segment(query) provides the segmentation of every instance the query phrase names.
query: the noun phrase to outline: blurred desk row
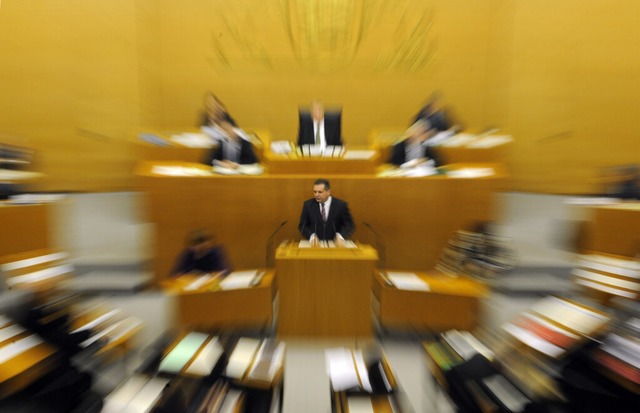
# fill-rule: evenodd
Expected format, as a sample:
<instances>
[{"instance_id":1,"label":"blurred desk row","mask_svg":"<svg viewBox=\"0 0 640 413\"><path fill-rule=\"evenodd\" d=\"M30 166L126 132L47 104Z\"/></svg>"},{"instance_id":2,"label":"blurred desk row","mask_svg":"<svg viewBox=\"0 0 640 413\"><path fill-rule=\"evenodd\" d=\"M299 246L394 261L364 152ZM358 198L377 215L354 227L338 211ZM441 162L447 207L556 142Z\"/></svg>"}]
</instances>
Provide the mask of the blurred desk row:
<instances>
[{"instance_id":1,"label":"blurred desk row","mask_svg":"<svg viewBox=\"0 0 640 413\"><path fill-rule=\"evenodd\" d=\"M176 133L155 131L147 131L139 134L134 141L137 160L180 160L188 162L202 162L215 143L204 134L198 131L193 131ZM458 133L454 135L448 134L444 139L436 137L436 150L445 163L476 162L504 162L513 142L511 135ZM300 173L312 171L307 164L305 170L291 170L297 165L290 163L282 163L283 159L288 159L305 156L293 141L274 141L268 131L260 129L247 129L246 131L260 160L267 165L270 173ZM386 131L372 130L366 145L358 144L352 146L346 138L346 145L341 152L333 152L333 157L342 159L364 157L366 151L372 153L362 160L366 160L375 165L380 165L388 160L391 153L390 148L404 137L402 130L390 130ZM318 169L318 173L373 173L373 169L368 169L368 163L356 167L338 170L330 169L335 165L328 163L322 166L329 169L325 171ZM325 154L323 158L315 157L324 161L332 157ZM312 162L307 158L306 162ZM354 161L351 165L357 165ZM349 172L351 168L355 172Z\"/></svg>"}]
</instances>

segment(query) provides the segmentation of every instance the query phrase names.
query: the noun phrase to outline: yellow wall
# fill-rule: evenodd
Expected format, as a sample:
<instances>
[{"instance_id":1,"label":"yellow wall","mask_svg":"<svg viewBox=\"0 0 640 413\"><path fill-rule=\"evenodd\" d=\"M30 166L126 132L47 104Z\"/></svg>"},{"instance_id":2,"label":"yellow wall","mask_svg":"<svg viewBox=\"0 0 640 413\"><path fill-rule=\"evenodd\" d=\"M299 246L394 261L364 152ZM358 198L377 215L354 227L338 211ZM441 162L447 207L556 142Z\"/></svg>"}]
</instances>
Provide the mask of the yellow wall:
<instances>
[{"instance_id":1,"label":"yellow wall","mask_svg":"<svg viewBox=\"0 0 640 413\"><path fill-rule=\"evenodd\" d=\"M432 90L439 89L464 125L475 129L498 124L517 139L509 161L516 190L551 192L585 192L597 190L589 181L602 166L640 161L640 152L633 138L638 111L640 54L638 50L640 3L635 0L554 0L396 0L180 0L2 0L0 12L0 137L25 142L38 150L36 167L49 175L39 188L62 190L102 190L130 188L133 157L129 142L139 128L178 129L196 125L203 93L210 88L222 99L241 126L270 130L274 139L294 139L297 127L297 107L317 98L343 108L343 131L348 143L364 144L372 128L403 128Z\"/></svg>"}]
</instances>

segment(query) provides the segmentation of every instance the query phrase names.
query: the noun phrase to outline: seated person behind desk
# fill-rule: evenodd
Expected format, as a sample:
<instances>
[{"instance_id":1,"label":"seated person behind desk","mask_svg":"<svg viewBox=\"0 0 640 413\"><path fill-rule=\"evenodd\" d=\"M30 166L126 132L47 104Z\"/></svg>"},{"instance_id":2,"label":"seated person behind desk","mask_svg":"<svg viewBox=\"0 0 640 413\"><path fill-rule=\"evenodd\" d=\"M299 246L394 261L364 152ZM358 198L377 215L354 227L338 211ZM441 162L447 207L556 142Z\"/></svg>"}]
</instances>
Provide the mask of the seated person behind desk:
<instances>
[{"instance_id":1,"label":"seated person behind desk","mask_svg":"<svg viewBox=\"0 0 640 413\"><path fill-rule=\"evenodd\" d=\"M235 169L240 165L258 163L258 159L249 140L248 136L240 129L234 126L226 120L222 120L218 124L211 128L206 128L204 131L219 143L213 148L205 162L210 165L221 166L228 168Z\"/></svg>"},{"instance_id":2,"label":"seated person behind desk","mask_svg":"<svg viewBox=\"0 0 640 413\"><path fill-rule=\"evenodd\" d=\"M231 266L221 245L216 245L213 236L206 230L200 229L190 232L187 240L188 248L183 251L178 258L174 269L171 275L175 277L191 273L199 273L203 274L224 271L225 275L232 270Z\"/></svg>"},{"instance_id":3,"label":"seated person behind desk","mask_svg":"<svg viewBox=\"0 0 640 413\"><path fill-rule=\"evenodd\" d=\"M319 179L314 182L313 188L314 196L315 197L304 202L300 218L299 226L299 230L302 236L308 238L312 245L318 246L320 240L334 240L337 246L344 246L344 240L350 236L354 229L354 225L352 217L349 210L347 202L331 196L330 185L329 181L325 179Z\"/></svg>"},{"instance_id":4,"label":"seated person behind desk","mask_svg":"<svg viewBox=\"0 0 640 413\"><path fill-rule=\"evenodd\" d=\"M237 123L235 121L229 114L225 106L213 93L209 91L205 94L204 101L205 112L203 115L201 126L213 126L225 120L235 127L237 127Z\"/></svg>"},{"instance_id":5,"label":"seated person behind desk","mask_svg":"<svg viewBox=\"0 0 640 413\"><path fill-rule=\"evenodd\" d=\"M445 107L442 103L442 94L438 91L434 91L425 104L415 116L412 123L414 123L420 120L428 121L432 127L439 131L444 131L449 130L456 131L460 129L460 126L453 122L448 111L445 111Z\"/></svg>"},{"instance_id":6,"label":"seated person behind desk","mask_svg":"<svg viewBox=\"0 0 640 413\"><path fill-rule=\"evenodd\" d=\"M310 112L300 111L299 116L299 128L297 146L308 145L319 145L323 148L327 146L342 146L341 129L341 112L325 113L324 108L322 103L318 101L313 101Z\"/></svg>"},{"instance_id":7,"label":"seated person behind desk","mask_svg":"<svg viewBox=\"0 0 640 413\"><path fill-rule=\"evenodd\" d=\"M392 153L388 162L395 165L400 166L411 161L413 165L417 165L423 163L433 160L435 168L442 165L436 154L434 148L428 145L428 139L434 135L437 131L431 127L427 121L419 120L410 127L405 134L407 138L395 144L392 149Z\"/></svg>"}]
</instances>

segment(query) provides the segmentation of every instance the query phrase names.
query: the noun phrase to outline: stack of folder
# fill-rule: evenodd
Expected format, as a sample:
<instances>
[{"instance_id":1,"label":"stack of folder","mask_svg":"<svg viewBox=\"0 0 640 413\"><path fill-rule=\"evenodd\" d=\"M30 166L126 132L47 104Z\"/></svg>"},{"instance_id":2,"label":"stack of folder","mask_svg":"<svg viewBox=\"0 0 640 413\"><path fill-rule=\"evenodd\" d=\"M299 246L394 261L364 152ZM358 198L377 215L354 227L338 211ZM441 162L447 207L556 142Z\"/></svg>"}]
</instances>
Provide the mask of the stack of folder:
<instances>
[{"instance_id":1,"label":"stack of folder","mask_svg":"<svg viewBox=\"0 0 640 413\"><path fill-rule=\"evenodd\" d=\"M75 295L62 295L50 296L47 301L36 305L30 309L27 321L29 327L57 346L63 349L70 354L85 352L110 358L124 354L124 351L118 352L113 350L127 350L128 344L142 327L142 321L135 317L127 315L119 309L115 309L98 302L88 302L82 301Z\"/></svg>"},{"instance_id":2,"label":"stack of folder","mask_svg":"<svg viewBox=\"0 0 640 413\"><path fill-rule=\"evenodd\" d=\"M586 341L599 335L606 328L610 318L607 314L597 309L566 299L552 296L540 300L513 321L503 327L509 334L528 347L548 357L555 358L564 357L567 353L576 349Z\"/></svg>"},{"instance_id":3,"label":"stack of folder","mask_svg":"<svg viewBox=\"0 0 640 413\"><path fill-rule=\"evenodd\" d=\"M640 261L629 258L598 253L599 254L581 255L577 266L572 273L575 277L576 283L607 298L612 297L622 297L632 299L638 299L640 296Z\"/></svg>"},{"instance_id":4,"label":"stack of folder","mask_svg":"<svg viewBox=\"0 0 640 413\"><path fill-rule=\"evenodd\" d=\"M335 348L326 350L327 368L331 383L333 411L337 413L367 413L402 412L402 403L399 402L397 382L386 358L381 349L374 345L354 349L342 348Z\"/></svg>"},{"instance_id":5,"label":"stack of folder","mask_svg":"<svg viewBox=\"0 0 640 413\"><path fill-rule=\"evenodd\" d=\"M27 289L39 292L49 291L55 289L63 281L68 279L73 276L74 269L69 260L69 256L67 253L48 250L38 250L23 254L18 254L11 256L4 257L5 262L0 265L0 273L6 289Z\"/></svg>"},{"instance_id":6,"label":"stack of folder","mask_svg":"<svg viewBox=\"0 0 640 413\"><path fill-rule=\"evenodd\" d=\"M41 337L15 322L5 315L0 314L0 399L22 389L50 371L61 362L57 349L44 341Z\"/></svg>"},{"instance_id":7,"label":"stack of folder","mask_svg":"<svg viewBox=\"0 0 640 413\"><path fill-rule=\"evenodd\" d=\"M494 362L494 353L483 344L471 333L464 331L451 330L439 335L436 340L424 344L434 377L462 411L484 412L522 412L534 403L514 382L505 375Z\"/></svg>"},{"instance_id":8,"label":"stack of folder","mask_svg":"<svg viewBox=\"0 0 640 413\"><path fill-rule=\"evenodd\" d=\"M458 230L444 248L435 267L442 272L455 275L464 274L484 280L493 280L499 275L507 272L513 268L515 262L513 253L508 246L507 239L493 234Z\"/></svg>"},{"instance_id":9,"label":"stack of folder","mask_svg":"<svg viewBox=\"0 0 640 413\"><path fill-rule=\"evenodd\" d=\"M229 335L218 335L194 331L187 331L166 339L161 340L161 344L153 350L148 362L130 379L134 388L143 380L160 382L163 388L148 398L147 406L149 410L125 410L130 411L173 412L177 411L194 412L230 412L253 411L253 406L271 405L274 393L279 391L282 385L282 379L285 345L269 339L241 338ZM120 387L109 398L109 402L118 408L131 403L121 394L131 395L132 391Z\"/></svg>"}]
</instances>

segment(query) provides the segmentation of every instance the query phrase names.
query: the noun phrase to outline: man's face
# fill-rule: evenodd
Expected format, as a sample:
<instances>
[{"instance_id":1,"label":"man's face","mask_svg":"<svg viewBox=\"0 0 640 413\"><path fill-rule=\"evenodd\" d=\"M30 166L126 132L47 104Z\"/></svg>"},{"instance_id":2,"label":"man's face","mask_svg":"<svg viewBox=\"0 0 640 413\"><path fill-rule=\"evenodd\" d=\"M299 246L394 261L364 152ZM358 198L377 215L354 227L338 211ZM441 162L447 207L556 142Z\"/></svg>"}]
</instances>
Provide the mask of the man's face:
<instances>
[{"instance_id":1,"label":"man's face","mask_svg":"<svg viewBox=\"0 0 640 413\"><path fill-rule=\"evenodd\" d=\"M324 108L322 104L318 102L313 102L311 110L312 116L315 121L319 121L323 119L324 117Z\"/></svg>"},{"instance_id":2,"label":"man's face","mask_svg":"<svg viewBox=\"0 0 640 413\"><path fill-rule=\"evenodd\" d=\"M319 184L313 186L314 197L317 202L322 203L326 202L328 199L330 195L330 190L325 188L325 184Z\"/></svg>"}]
</instances>

